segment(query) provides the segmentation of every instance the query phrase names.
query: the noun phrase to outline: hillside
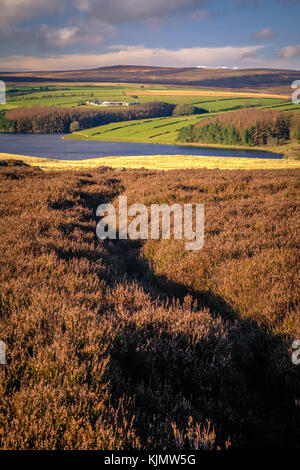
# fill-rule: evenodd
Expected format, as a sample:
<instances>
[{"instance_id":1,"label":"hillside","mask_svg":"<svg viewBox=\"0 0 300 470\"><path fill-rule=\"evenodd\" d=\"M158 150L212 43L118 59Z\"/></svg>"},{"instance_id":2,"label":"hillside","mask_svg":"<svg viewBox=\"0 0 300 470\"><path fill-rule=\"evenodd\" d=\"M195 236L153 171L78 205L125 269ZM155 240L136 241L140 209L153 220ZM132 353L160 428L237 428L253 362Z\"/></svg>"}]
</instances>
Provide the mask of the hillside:
<instances>
[{"instance_id":1,"label":"hillside","mask_svg":"<svg viewBox=\"0 0 300 470\"><path fill-rule=\"evenodd\" d=\"M7 366L0 368L0 449L61 449L159 450L232 449L289 448L299 444L299 409L294 404L299 391L299 373L291 362L289 353L292 342L300 334L297 259L298 208L295 200L299 170L230 171L201 169L164 172L144 169L119 171L103 167L79 171L47 172L18 161L1 160L0 165L0 182L2 225L0 243L0 299L1 313L0 336L7 346ZM127 194L129 204L136 203L201 203L205 204L205 246L200 252L187 252L180 240L120 240L98 241L95 235L97 205L104 202L117 205L120 194Z\"/></svg>"},{"instance_id":2,"label":"hillside","mask_svg":"<svg viewBox=\"0 0 300 470\"><path fill-rule=\"evenodd\" d=\"M110 82L133 83L157 84L170 85L185 85L221 89L251 91L255 90L263 92L282 93L290 94L292 82L300 78L300 72L291 70L265 69L242 69L238 70L226 69L208 69L164 67L130 66L118 66L104 67L87 70L56 71L46 72L41 71L27 72L0 72L0 79L10 82L19 81L30 81L34 80L43 81L68 81L91 82Z\"/></svg>"}]
</instances>

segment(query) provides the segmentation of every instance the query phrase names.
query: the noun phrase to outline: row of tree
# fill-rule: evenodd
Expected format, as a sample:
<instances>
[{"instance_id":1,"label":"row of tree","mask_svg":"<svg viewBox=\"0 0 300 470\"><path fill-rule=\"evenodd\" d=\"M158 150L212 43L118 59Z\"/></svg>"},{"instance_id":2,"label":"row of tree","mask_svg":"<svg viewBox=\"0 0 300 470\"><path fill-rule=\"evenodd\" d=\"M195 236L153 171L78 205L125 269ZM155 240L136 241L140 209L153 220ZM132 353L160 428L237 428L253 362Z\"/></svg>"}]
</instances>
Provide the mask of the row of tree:
<instances>
[{"instance_id":1,"label":"row of tree","mask_svg":"<svg viewBox=\"0 0 300 470\"><path fill-rule=\"evenodd\" d=\"M134 106L126 108L108 109L92 109L88 108L84 109L76 107L71 108L51 107L36 107L38 106L18 108L7 111L0 119L0 127L1 131L27 133L67 133L74 130L86 129L92 127L105 124L112 122L168 116L172 115L175 105L162 102L154 102Z\"/></svg>"},{"instance_id":2,"label":"row of tree","mask_svg":"<svg viewBox=\"0 0 300 470\"><path fill-rule=\"evenodd\" d=\"M199 114L208 113L208 111L206 109L200 108L188 103L181 103L177 105L176 104L175 110L174 108L173 115L176 116L186 115Z\"/></svg>"},{"instance_id":3,"label":"row of tree","mask_svg":"<svg viewBox=\"0 0 300 470\"><path fill-rule=\"evenodd\" d=\"M300 115L277 111L260 109L258 110L245 110L234 113L227 113L210 119L206 119L194 126L190 126L180 129L178 139L181 142L200 142L230 145L278 145L284 143L292 137L296 139L300 138Z\"/></svg>"}]
</instances>

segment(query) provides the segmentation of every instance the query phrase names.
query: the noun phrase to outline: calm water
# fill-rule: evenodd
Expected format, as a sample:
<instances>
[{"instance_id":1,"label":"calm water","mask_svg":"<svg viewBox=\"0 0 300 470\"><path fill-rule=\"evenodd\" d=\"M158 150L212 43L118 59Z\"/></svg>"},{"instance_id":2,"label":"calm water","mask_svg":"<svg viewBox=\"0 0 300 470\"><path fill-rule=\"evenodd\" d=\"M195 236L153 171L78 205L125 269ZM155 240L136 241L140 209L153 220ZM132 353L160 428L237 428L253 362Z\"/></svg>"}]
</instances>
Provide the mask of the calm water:
<instances>
[{"instance_id":1,"label":"calm water","mask_svg":"<svg viewBox=\"0 0 300 470\"><path fill-rule=\"evenodd\" d=\"M156 155L194 155L213 156L273 159L281 159L282 155L269 152L259 151L199 147L179 145L146 144L142 143L81 141L62 139L62 134L18 134L0 133L0 152L56 159L61 160L81 160L89 158L95 158L111 156L137 156L141 155L145 156Z\"/></svg>"}]
</instances>

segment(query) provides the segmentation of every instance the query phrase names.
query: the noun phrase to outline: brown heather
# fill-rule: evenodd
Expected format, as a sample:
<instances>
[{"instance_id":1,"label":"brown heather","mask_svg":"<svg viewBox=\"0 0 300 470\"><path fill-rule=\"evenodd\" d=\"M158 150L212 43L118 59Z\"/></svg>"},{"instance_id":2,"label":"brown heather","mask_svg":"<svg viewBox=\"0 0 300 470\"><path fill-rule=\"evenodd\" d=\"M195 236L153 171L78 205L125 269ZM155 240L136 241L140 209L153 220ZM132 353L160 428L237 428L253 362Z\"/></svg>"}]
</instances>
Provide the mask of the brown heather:
<instances>
[{"instance_id":1,"label":"brown heather","mask_svg":"<svg viewBox=\"0 0 300 470\"><path fill-rule=\"evenodd\" d=\"M7 365L0 365L0 449L183 449L250 448L299 445L299 409L295 405L295 399L300 398L299 368L291 363L291 342L300 338L297 259L296 244L299 226L297 170L258 171L190 170L171 171L94 169L89 171L48 172L16 162L2 161L0 168L1 211L0 338L7 344ZM205 203L205 246L200 252L186 252L182 241L119 241L99 242L95 236L95 208L104 201L115 201L118 194L128 194L129 203Z\"/></svg>"}]
</instances>

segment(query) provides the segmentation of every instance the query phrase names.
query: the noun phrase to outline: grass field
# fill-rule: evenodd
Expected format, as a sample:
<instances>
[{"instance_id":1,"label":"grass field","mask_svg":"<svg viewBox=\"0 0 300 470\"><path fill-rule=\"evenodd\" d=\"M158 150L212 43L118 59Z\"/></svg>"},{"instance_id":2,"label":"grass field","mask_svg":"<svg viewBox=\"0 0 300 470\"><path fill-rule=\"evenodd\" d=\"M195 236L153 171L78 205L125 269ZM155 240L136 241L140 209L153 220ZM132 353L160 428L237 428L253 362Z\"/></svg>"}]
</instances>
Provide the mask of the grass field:
<instances>
[{"instance_id":1,"label":"grass field","mask_svg":"<svg viewBox=\"0 0 300 470\"><path fill-rule=\"evenodd\" d=\"M247 103L254 105L271 105L285 103L288 97L284 95L280 96L266 94L250 93L237 93L217 91L218 92L191 88L166 87L149 85L91 84L92 85L75 84L46 84L40 86L35 83L30 83L26 85L13 85L8 86L7 105L0 105L0 110L5 109L24 106L49 106L53 105L58 106L75 106L85 102L90 99L109 100L137 101L144 103L151 101L164 101L175 104L184 103L189 103L214 110L226 109L230 107Z\"/></svg>"},{"instance_id":2,"label":"grass field","mask_svg":"<svg viewBox=\"0 0 300 470\"><path fill-rule=\"evenodd\" d=\"M95 127L67 135L65 138L79 140L138 142L159 143L165 143L174 144L177 139L179 130L183 127L196 124L203 119L209 116L213 116L221 112L225 112L227 105L228 107L227 112L237 106L238 99L228 99L212 102L194 103L211 112L209 113L187 116L169 117L165 117L132 121L119 122Z\"/></svg>"},{"instance_id":3,"label":"grass field","mask_svg":"<svg viewBox=\"0 0 300 470\"><path fill-rule=\"evenodd\" d=\"M177 138L177 132L181 127L197 123L202 119L208 115L204 114L202 115L174 117L168 117L148 119L107 124L68 135L64 138L78 140L115 141L142 142L165 143L174 143Z\"/></svg>"},{"instance_id":4,"label":"grass field","mask_svg":"<svg viewBox=\"0 0 300 470\"><path fill-rule=\"evenodd\" d=\"M241 158L219 157L193 156L171 155L154 156L110 157L81 160L82 161L66 161L51 159L45 159L36 157L15 155L0 153L0 159L11 160L17 159L31 166L37 166L45 171L58 170L84 170L106 166L117 169L136 169L141 168L163 170L186 169L206 168L211 169L226 169L230 170L243 169L247 170L262 169L268 170L273 169L283 170L284 169L295 169L300 168L300 160L288 160Z\"/></svg>"},{"instance_id":5,"label":"grass field","mask_svg":"<svg viewBox=\"0 0 300 470\"><path fill-rule=\"evenodd\" d=\"M79 140L102 141L137 142L167 144L178 144L178 131L183 127L196 124L209 116L213 116L219 113L212 113L208 114L173 117L167 117L112 123L68 134L63 139ZM288 143L275 146L270 146L267 148L255 146L256 150L267 150L279 153L286 153L289 149L297 144L288 141ZM228 146L220 144L199 143L193 144L184 144L187 145L193 145L209 147L226 148L248 148L253 150L254 147L238 146Z\"/></svg>"},{"instance_id":6,"label":"grass field","mask_svg":"<svg viewBox=\"0 0 300 470\"><path fill-rule=\"evenodd\" d=\"M164 94L166 95L199 96L203 95L212 96L218 96L223 97L221 96L234 97L256 97L260 96L262 98L268 98L289 99L289 95L283 95L267 93L247 92L231 91L213 90L209 91L190 88L182 88L180 89L176 89L164 90ZM156 96L160 94L160 90L151 89L149 90L144 90L139 94L144 95Z\"/></svg>"},{"instance_id":7,"label":"grass field","mask_svg":"<svg viewBox=\"0 0 300 470\"><path fill-rule=\"evenodd\" d=\"M86 105L86 101L91 99L106 100L138 101L143 104L154 100L177 104L188 103L203 109L212 114L220 112L225 112L246 106L254 107L277 107L283 109L295 110L299 108L289 104L284 96L280 98L275 95L252 93L237 93L217 91L210 91L191 88L184 88L148 85L93 84L89 85L83 84L48 84L40 86L35 83L24 85L8 86L8 99L6 105L0 105L0 111L17 107L46 106L52 106L71 107L80 105L84 107L95 107ZM128 122L108 125L91 129L75 134L70 138L82 139L148 142L167 143L174 143L177 137L177 133L180 128L189 124L196 124L203 115L185 116L174 118L160 118L149 120L142 120L137 123Z\"/></svg>"}]
</instances>

